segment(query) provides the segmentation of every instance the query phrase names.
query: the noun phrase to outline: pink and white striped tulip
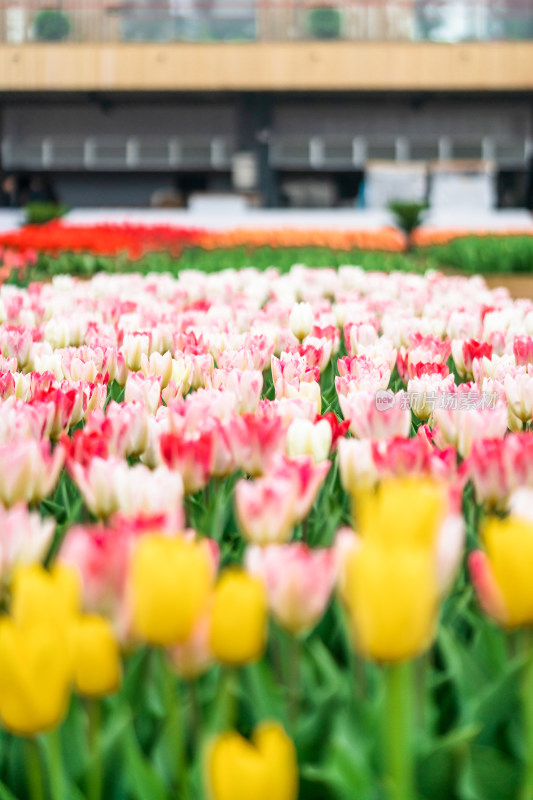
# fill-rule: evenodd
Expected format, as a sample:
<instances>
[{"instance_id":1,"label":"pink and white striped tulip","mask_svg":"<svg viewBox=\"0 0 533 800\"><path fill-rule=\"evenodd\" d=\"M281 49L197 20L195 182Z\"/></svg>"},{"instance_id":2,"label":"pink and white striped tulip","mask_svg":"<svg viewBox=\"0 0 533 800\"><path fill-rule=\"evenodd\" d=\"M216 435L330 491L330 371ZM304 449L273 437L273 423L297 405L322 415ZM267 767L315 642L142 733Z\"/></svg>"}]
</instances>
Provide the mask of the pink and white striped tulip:
<instances>
[{"instance_id":1,"label":"pink and white striped tulip","mask_svg":"<svg viewBox=\"0 0 533 800\"><path fill-rule=\"evenodd\" d=\"M260 578L264 583L270 608L278 624L294 636L304 635L317 625L327 609L337 577L337 561L334 551L330 549L310 549L307 545L300 543L283 545L271 545L265 548L253 547L248 548L245 559L246 567L249 573Z\"/></svg>"},{"instance_id":2,"label":"pink and white striped tulip","mask_svg":"<svg viewBox=\"0 0 533 800\"><path fill-rule=\"evenodd\" d=\"M274 543L283 543L290 540L296 520L295 510L297 503L298 484L290 479L269 475L253 480L240 480L235 487L235 507L238 524L242 533L249 542L262 546Z\"/></svg>"}]
</instances>

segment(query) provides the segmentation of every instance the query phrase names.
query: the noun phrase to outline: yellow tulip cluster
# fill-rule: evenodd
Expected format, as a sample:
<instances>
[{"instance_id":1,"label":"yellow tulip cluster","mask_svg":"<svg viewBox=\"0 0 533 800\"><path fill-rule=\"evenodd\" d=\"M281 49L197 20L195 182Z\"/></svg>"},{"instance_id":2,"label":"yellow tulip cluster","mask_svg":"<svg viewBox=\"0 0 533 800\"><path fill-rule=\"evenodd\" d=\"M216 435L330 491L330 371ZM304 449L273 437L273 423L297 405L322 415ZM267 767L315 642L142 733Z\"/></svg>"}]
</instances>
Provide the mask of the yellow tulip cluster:
<instances>
[{"instance_id":1,"label":"yellow tulip cluster","mask_svg":"<svg viewBox=\"0 0 533 800\"><path fill-rule=\"evenodd\" d=\"M150 645L171 647L177 664L183 677L190 679L199 674L209 662L206 653L228 667L238 667L259 659L265 650L267 627L267 597L262 581L235 567L227 568L216 581L213 558L205 541L188 541L180 537L173 538L152 534L142 538L134 552L131 569L132 626L137 637ZM295 748L281 726L275 723L265 723L256 729L250 742L234 731L219 736L212 744L208 756L207 771L210 796L215 800L296 800L298 789L298 775Z\"/></svg>"},{"instance_id":2,"label":"yellow tulip cluster","mask_svg":"<svg viewBox=\"0 0 533 800\"><path fill-rule=\"evenodd\" d=\"M265 647L267 624L267 600L262 582L237 568L226 569L217 582L212 557L205 541L188 541L183 538L154 534L143 537L136 547L131 566L132 619L133 629L138 638L152 645L168 647L176 645L187 645L194 636L197 626L202 625L207 615L207 646L211 655L221 663L230 666L239 666L256 660L261 657ZM193 677L194 669L189 658L188 677ZM199 660L199 671L205 664L205 657Z\"/></svg>"},{"instance_id":3,"label":"yellow tulip cluster","mask_svg":"<svg viewBox=\"0 0 533 800\"><path fill-rule=\"evenodd\" d=\"M55 567L49 572L39 565L18 568L13 580L11 614L0 617L0 718L7 729L24 736L31 736L53 728L62 720L73 687L79 694L90 697L99 697L115 691L120 683L121 672L119 648L108 621L98 616L85 616L80 613L80 595L77 575L65 567Z\"/></svg>"},{"instance_id":4,"label":"yellow tulip cluster","mask_svg":"<svg viewBox=\"0 0 533 800\"><path fill-rule=\"evenodd\" d=\"M440 597L437 570L437 539L446 511L445 492L442 486L428 479L408 479L384 481L375 493L367 493L354 498L359 537L346 558L342 580L342 593L355 643L364 655L383 662L395 662L413 658L430 645L435 632Z\"/></svg>"}]
</instances>

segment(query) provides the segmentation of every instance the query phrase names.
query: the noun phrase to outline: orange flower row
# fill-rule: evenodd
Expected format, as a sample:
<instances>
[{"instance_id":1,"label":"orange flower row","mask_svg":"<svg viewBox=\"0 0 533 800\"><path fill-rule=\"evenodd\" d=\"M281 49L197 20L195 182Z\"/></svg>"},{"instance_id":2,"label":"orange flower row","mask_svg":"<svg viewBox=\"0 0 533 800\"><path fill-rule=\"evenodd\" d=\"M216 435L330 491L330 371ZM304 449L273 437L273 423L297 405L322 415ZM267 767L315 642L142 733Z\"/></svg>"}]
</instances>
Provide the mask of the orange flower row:
<instances>
[{"instance_id":1,"label":"orange flower row","mask_svg":"<svg viewBox=\"0 0 533 800\"><path fill-rule=\"evenodd\" d=\"M474 230L470 231L462 229L439 229L428 227L422 227L413 232L411 239L413 245L420 247L425 247L445 245L457 239L471 237L481 238L492 237L504 238L507 237L529 237L533 236L533 228L519 229L493 230Z\"/></svg>"},{"instance_id":2,"label":"orange flower row","mask_svg":"<svg viewBox=\"0 0 533 800\"><path fill-rule=\"evenodd\" d=\"M57 221L41 226L30 226L0 235L0 244L18 251L30 248L36 251L53 254L64 252L90 253L96 255L118 255L123 253L134 260L149 252L166 251L178 256L183 246L198 246L208 250L222 248L271 246L277 248L317 246L337 250L377 250L399 252L405 249L405 236L395 228L384 228L376 230L335 230L319 229L307 230L290 228L270 229L237 229L229 231L206 231L198 229L169 226L121 225L67 226Z\"/></svg>"},{"instance_id":3,"label":"orange flower row","mask_svg":"<svg viewBox=\"0 0 533 800\"><path fill-rule=\"evenodd\" d=\"M395 252L401 252L405 249L406 241L403 233L392 227L385 227L377 230L349 230L280 228L276 229L236 229L228 231L216 231L200 234L196 243L205 249L245 247L261 247L265 246L278 248L323 247L335 250L377 250Z\"/></svg>"}]
</instances>

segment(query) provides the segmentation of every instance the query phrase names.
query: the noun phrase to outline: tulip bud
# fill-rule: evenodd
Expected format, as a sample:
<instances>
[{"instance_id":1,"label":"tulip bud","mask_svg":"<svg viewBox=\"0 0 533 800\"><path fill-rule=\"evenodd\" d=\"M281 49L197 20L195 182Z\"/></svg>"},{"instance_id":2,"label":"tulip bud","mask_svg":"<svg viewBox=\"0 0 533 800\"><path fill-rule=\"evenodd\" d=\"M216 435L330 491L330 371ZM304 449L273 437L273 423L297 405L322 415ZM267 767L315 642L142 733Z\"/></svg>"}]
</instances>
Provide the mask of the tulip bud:
<instances>
[{"instance_id":1,"label":"tulip bud","mask_svg":"<svg viewBox=\"0 0 533 800\"><path fill-rule=\"evenodd\" d=\"M379 479L379 473L374 461L371 438L359 440L352 438L350 439L340 439L338 447L338 460L340 477L343 488L346 492L353 494L361 490L369 489L375 486Z\"/></svg>"},{"instance_id":2,"label":"tulip bud","mask_svg":"<svg viewBox=\"0 0 533 800\"><path fill-rule=\"evenodd\" d=\"M144 333L129 333L124 336L123 345L123 352L127 367L131 370L136 371L140 370L142 362L142 356L148 356L151 348L151 338L150 334Z\"/></svg>"},{"instance_id":3,"label":"tulip bud","mask_svg":"<svg viewBox=\"0 0 533 800\"><path fill-rule=\"evenodd\" d=\"M315 462L323 461L327 459L330 452L332 441L332 433L331 426L328 421L324 419L314 424L306 419L295 419L291 424L288 430L287 437L287 455L292 458L301 455L311 455Z\"/></svg>"},{"instance_id":4,"label":"tulip bud","mask_svg":"<svg viewBox=\"0 0 533 800\"><path fill-rule=\"evenodd\" d=\"M301 341L310 333L313 325L313 316L312 309L309 303L303 302L294 305L290 315L289 322L292 333Z\"/></svg>"},{"instance_id":5,"label":"tulip bud","mask_svg":"<svg viewBox=\"0 0 533 800\"><path fill-rule=\"evenodd\" d=\"M185 641L191 633L193 626L205 609L211 589L213 576L212 563L208 550L201 542L190 542L180 538L171 538L154 534L143 536L137 544L132 559L130 580L133 631L150 644L166 646Z\"/></svg>"},{"instance_id":6,"label":"tulip bud","mask_svg":"<svg viewBox=\"0 0 533 800\"><path fill-rule=\"evenodd\" d=\"M250 742L234 731L225 733L215 739L210 748L207 763L209 792L213 800L237 800L241 798L260 800L296 800L298 793L298 777L296 753L292 742L278 723L272 722L264 722L256 728Z\"/></svg>"},{"instance_id":7,"label":"tulip bud","mask_svg":"<svg viewBox=\"0 0 533 800\"><path fill-rule=\"evenodd\" d=\"M141 354L141 371L146 378L151 375L161 377L161 388L165 390L172 376L173 368L173 363L171 353L167 351L162 355L157 352L152 352L149 358L146 354Z\"/></svg>"},{"instance_id":8,"label":"tulip bud","mask_svg":"<svg viewBox=\"0 0 533 800\"><path fill-rule=\"evenodd\" d=\"M261 580L251 577L241 570L236 568L227 570L221 577L215 589L212 612L210 635L210 646L215 657L223 663L232 666L239 666L259 659L264 651L266 640L267 610L266 593Z\"/></svg>"}]
</instances>

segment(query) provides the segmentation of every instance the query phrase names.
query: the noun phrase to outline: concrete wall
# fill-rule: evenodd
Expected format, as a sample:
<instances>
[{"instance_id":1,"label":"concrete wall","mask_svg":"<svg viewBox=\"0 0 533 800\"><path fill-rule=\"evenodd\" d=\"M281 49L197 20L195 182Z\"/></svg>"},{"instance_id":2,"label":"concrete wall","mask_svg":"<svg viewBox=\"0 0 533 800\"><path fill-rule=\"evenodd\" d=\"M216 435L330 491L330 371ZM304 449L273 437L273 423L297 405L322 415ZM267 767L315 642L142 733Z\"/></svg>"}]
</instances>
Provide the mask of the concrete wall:
<instances>
[{"instance_id":1,"label":"concrete wall","mask_svg":"<svg viewBox=\"0 0 533 800\"><path fill-rule=\"evenodd\" d=\"M341 99L279 98L272 102L272 129L274 134L284 136L381 136L434 137L443 136L481 138L485 136L513 139L533 138L532 121L532 102L528 99L486 99L479 96L460 99L433 99L422 103L408 99ZM240 130L238 101L213 102L206 99L196 104L169 96L168 102L148 104L140 100L135 105L111 98L103 105L79 100L75 102L26 103L6 102L3 108L3 135L18 140L60 135L85 138L92 136L183 136L200 137L221 136L236 139Z\"/></svg>"},{"instance_id":2,"label":"concrete wall","mask_svg":"<svg viewBox=\"0 0 533 800\"><path fill-rule=\"evenodd\" d=\"M3 110L3 136L21 139L54 135L81 137L124 135L139 136L234 136L236 129L235 104L204 101L201 105L170 99L167 103L146 104L141 101L136 105L111 102L103 105L96 103L80 102L64 103L60 102L31 104L25 103L6 103Z\"/></svg>"},{"instance_id":3,"label":"concrete wall","mask_svg":"<svg viewBox=\"0 0 533 800\"><path fill-rule=\"evenodd\" d=\"M525 138L531 136L532 104L527 100L496 100L470 96L463 99L453 99L429 100L424 102L398 99L361 100L340 102L332 99L324 101L294 100L290 102L280 101L275 107L275 133L283 135L348 135L379 136L436 137L440 136L465 137L476 137L491 136L505 138Z\"/></svg>"}]
</instances>

